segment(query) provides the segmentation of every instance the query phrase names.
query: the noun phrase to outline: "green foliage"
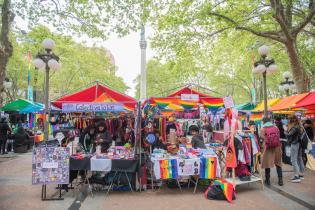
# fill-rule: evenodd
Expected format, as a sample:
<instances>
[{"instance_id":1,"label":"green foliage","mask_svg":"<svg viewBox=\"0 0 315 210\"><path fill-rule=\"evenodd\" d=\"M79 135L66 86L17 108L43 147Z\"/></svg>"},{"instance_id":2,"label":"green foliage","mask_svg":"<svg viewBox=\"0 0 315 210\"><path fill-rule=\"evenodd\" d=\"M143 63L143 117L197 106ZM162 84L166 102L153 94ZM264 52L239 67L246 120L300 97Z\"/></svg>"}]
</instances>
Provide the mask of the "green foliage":
<instances>
[{"instance_id":1,"label":"green foliage","mask_svg":"<svg viewBox=\"0 0 315 210\"><path fill-rule=\"evenodd\" d=\"M106 39L110 33L115 33L119 35L126 35L131 30L135 30L140 28L140 25L147 15L146 14L145 9L148 5L141 0L130 0L126 1L120 0L109 1L99 0L73 0L63 1L53 0L49 1L35 0L16 0L13 4L13 8L16 15L27 21L28 28L33 28L39 23L53 27L57 31L70 35L75 35L79 37L86 35L92 38L101 38Z\"/></svg>"},{"instance_id":2,"label":"green foliage","mask_svg":"<svg viewBox=\"0 0 315 210\"><path fill-rule=\"evenodd\" d=\"M96 80L104 83L118 91L125 92L128 87L124 84L123 79L115 75L115 67L110 64L108 52L106 49L98 47L88 47L74 42L71 37L60 36L51 32L46 27L38 27L29 32L27 37L17 37L24 42L14 42L14 51L13 56L8 65L8 76L14 81L16 89L12 94L17 98L17 88L27 90L27 71L28 67L27 52L29 49L33 58L35 57L37 52L42 49L41 44L42 40L48 37L54 40L56 44L54 52L59 56L62 67L59 72L50 72L50 95L51 99L62 95L76 89L81 88ZM38 90L43 90L44 84L44 73L37 70L31 64L31 85ZM36 77L39 80L36 82Z\"/></svg>"},{"instance_id":3,"label":"green foliage","mask_svg":"<svg viewBox=\"0 0 315 210\"><path fill-rule=\"evenodd\" d=\"M179 83L186 83L193 79L201 84L224 95L233 95L237 103L247 102L251 100L250 90L255 80L257 95L260 91L261 77L252 75L253 60L257 61L259 57L257 50L260 45L266 44L271 46L271 57L275 59L279 70L276 74L268 76L268 95L273 98L283 96L284 93L279 92L278 86L283 79L281 74L285 71L291 71L288 56L283 44L277 40L276 34L282 34L280 24L274 19L275 11L271 8L270 1L254 1L250 0L234 1L213 1L167 0L163 1L154 1L149 20L155 30L155 34L152 38L152 47L158 51L160 61L166 64L159 64L163 66L170 62L178 68L170 68L166 71L171 72ZM297 41L300 57L306 71L310 77L314 88L314 45L314 24L309 24L307 29L310 33L300 32ZM284 8L292 8L292 21L287 26L293 28L305 18L305 14L309 12L308 1L282 1ZM152 87L148 79L148 93ZM148 67L148 74L151 74L152 69ZM177 86L172 84L171 89ZM163 86L158 86L166 91ZM160 81L165 82L164 78Z\"/></svg>"}]
</instances>

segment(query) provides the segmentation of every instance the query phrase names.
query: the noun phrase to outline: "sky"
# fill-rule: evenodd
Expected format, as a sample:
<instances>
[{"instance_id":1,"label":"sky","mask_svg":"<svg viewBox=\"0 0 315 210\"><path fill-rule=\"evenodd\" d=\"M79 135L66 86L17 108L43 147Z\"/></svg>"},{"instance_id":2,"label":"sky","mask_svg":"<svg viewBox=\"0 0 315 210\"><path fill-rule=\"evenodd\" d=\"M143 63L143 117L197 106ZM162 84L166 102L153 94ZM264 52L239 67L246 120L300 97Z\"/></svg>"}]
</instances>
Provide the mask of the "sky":
<instances>
[{"instance_id":1,"label":"sky","mask_svg":"<svg viewBox=\"0 0 315 210\"><path fill-rule=\"evenodd\" d=\"M125 82L130 89L128 90L127 94L133 97L135 96L135 85L136 85L133 81L141 71L140 67L141 65L141 52L139 44L140 36L140 32L134 32L122 38L119 38L115 36L111 36L108 40L104 41L104 45L107 49L111 51L115 59L115 63L118 68L117 75L123 78ZM154 51L150 48L150 44L147 38L147 61L154 56ZM146 37L150 33L150 29L147 27Z\"/></svg>"},{"instance_id":2,"label":"sky","mask_svg":"<svg viewBox=\"0 0 315 210\"><path fill-rule=\"evenodd\" d=\"M140 74L141 70L141 52L139 43L140 39L140 31L138 32L133 32L126 36L121 38L115 35L111 35L108 39L97 43L103 46L113 54L115 61L115 63L118 68L117 72L117 76L122 77L127 86L130 88L127 93L129 96L134 97L136 92L135 88L136 84L132 81ZM152 31L150 27L146 27L147 51L146 49L147 54L146 55L147 61L154 56L154 51L150 47L150 43L148 37L152 35ZM27 31L27 25L25 21L19 17L15 17L15 22L21 30ZM85 37L84 39L88 45L92 44L93 40ZM74 38L76 41L80 42L84 40L82 40ZM54 28L47 26L53 31L54 31Z\"/></svg>"}]
</instances>

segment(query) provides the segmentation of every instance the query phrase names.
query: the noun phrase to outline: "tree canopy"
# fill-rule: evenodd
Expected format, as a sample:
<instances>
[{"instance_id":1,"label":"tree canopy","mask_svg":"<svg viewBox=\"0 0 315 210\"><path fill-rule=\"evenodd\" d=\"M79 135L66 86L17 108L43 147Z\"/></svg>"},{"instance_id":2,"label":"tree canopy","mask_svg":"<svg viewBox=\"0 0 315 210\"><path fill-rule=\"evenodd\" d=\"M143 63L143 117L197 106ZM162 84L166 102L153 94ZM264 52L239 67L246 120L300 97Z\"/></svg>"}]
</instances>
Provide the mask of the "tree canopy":
<instances>
[{"instance_id":1,"label":"tree canopy","mask_svg":"<svg viewBox=\"0 0 315 210\"><path fill-rule=\"evenodd\" d=\"M77 43L70 37L58 35L51 32L45 27L40 26L35 28L30 32L22 37L16 37L19 42L14 42L14 52L8 66L8 77L12 79L14 84L14 87L11 93L11 97L14 98L18 96L18 89L27 90L27 79L28 65L27 54L29 50L34 58L37 52L41 50L41 43L44 38L49 37L53 39L56 43L55 53L59 56L62 67L59 72L51 72L50 79L50 92L51 98L57 97L67 93L70 91L83 87L94 81L98 80L119 91L124 92L128 89L123 80L123 79L115 75L116 69L110 62L109 57L109 53L105 48L99 47L88 47ZM35 69L31 64L31 84L35 89L43 91L44 83L44 73Z\"/></svg>"}]
</instances>

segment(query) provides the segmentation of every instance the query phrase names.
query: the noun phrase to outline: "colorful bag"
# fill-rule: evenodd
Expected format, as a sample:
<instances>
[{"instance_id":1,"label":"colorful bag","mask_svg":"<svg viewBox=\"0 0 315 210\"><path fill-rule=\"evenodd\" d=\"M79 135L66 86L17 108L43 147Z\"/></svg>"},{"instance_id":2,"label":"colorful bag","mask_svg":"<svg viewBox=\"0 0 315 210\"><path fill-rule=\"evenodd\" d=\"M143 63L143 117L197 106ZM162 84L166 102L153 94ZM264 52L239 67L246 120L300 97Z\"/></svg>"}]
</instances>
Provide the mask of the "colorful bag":
<instances>
[{"instance_id":1,"label":"colorful bag","mask_svg":"<svg viewBox=\"0 0 315 210\"><path fill-rule=\"evenodd\" d=\"M208 188L205 192L205 197L210 200L226 200L229 202L231 202L236 199L235 194L235 190L232 184L223 179L216 179Z\"/></svg>"},{"instance_id":2,"label":"colorful bag","mask_svg":"<svg viewBox=\"0 0 315 210\"><path fill-rule=\"evenodd\" d=\"M279 147L281 145L280 142L280 134L279 130L276 126L272 126L270 127L265 127L265 139L266 137L265 143L267 148L272 148Z\"/></svg>"}]
</instances>

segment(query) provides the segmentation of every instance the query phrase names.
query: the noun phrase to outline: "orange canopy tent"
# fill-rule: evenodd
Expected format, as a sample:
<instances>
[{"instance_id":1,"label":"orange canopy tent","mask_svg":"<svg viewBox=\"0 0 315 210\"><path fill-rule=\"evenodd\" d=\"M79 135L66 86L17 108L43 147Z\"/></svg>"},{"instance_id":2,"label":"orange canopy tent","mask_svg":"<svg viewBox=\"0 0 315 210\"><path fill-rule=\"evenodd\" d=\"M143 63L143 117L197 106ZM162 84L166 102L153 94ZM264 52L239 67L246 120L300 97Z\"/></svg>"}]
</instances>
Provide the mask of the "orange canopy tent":
<instances>
[{"instance_id":1,"label":"orange canopy tent","mask_svg":"<svg viewBox=\"0 0 315 210\"><path fill-rule=\"evenodd\" d=\"M299 94L290 96L283 98L276 104L270 108L270 111L274 111L289 110L295 107L296 103L297 103L307 96L310 93L302 93L304 94Z\"/></svg>"},{"instance_id":2,"label":"orange canopy tent","mask_svg":"<svg viewBox=\"0 0 315 210\"><path fill-rule=\"evenodd\" d=\"M82 90L63 96L60 98L52 102L56 107L61 108L63 103L73 103L92 102L119 103L123 104L123 105L125 109L130 111L134 110L137 103L137 101L133 98L124 94L114 90L103 84L98 83L100 82L95 82L95 84Z\"/></svg>"}]
</instances>

